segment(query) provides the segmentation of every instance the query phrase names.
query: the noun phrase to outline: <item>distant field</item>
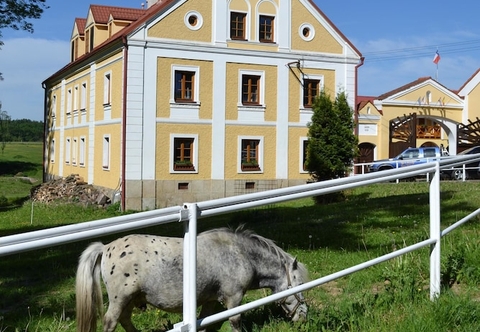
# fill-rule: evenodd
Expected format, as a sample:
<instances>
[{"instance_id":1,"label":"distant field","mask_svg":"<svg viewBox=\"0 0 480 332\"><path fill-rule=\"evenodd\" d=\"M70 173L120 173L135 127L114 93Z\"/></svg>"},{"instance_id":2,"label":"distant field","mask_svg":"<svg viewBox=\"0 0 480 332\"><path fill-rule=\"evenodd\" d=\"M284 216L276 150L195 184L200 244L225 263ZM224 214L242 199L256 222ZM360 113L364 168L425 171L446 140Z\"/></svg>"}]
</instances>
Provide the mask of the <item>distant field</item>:
<instances>
[{"instance_id":1,"label":"distant field","mask_svg":"<svg viewBox=\"0 0 480 332\"><path fill-rule=\"evenodd\" d=\"M16 205L29 197L31 186L42 182L42 159L43 143L39 142L30 142L26 143L16 142L11 142L6 144L2 154L0 151L0 206Z\"/></svg>"}]
</instances>

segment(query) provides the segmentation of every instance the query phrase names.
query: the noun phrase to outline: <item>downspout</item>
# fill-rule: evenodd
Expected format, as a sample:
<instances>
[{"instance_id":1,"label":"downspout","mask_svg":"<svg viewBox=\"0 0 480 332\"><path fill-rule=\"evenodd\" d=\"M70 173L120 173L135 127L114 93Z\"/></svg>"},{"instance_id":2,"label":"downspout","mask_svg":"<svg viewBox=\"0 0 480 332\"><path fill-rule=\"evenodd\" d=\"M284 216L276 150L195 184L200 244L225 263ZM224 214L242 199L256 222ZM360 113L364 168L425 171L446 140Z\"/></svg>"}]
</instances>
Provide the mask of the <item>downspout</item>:
<instances>
[{"instance_id":1,"label":"downspout","mask_svg":"<svg viewBox=\"0 0 480 332\"><path fill-rule=\"evenodd\" d=\"M124 48L123 51L123 89L122 94L123 102L122 109L123 107L122 116L122 142L123 140L122 149L122 159L121 182L121 207L122 211L125 211L126 201L125 197L126 195L125 179L126 169L126 136L127 102L127 88L128 50L127 38L124 35L122 38Z\"/></svg>"},{"instance_id":2,"label":"downspout","mask_svg":"<svg viewBox=\"0 0 480 332\"><path fill-rule=\"evenodd\" d=\"M362 56L359 63L355 66L355 97L354 102L355 100L354 111L354 121L355 125L354 134L357 138L358 141L359 132L358 115L357 105L358 107L358 68L364 64L364 62L365 58ZM355 175L357 171L355 166L353 169Z\"/></svg>"},{"instance_id":3,"label":"downspout","mask_svg":"<svg viewBox=\"0 0 480 332\"><path fill-rule=\"evenodd\" d=\"M359 133L358 126L358 114L357 110L358 100L358 68L364 64L365 57L361 57L360 59L360 63L355 66L355 99L354 112L355 130L354 134L358 137Z\"/></svg>"},{"instance_id":4,"label":"downspout","mask_svg":"<svg viewBox=\"0 0 480 332\"><path fill-rule=\"evenodd\" d=\"M45 149L46 147L46 142L49 136L47 136L48 130L47 132L48 108L48 104L47 99L48 97L46 84L42 81L42 87L44 90L44 116L43 114L44 120L44 129L43 150L43 157L42 178L42 182L46 182L46 176L47 172L46 171L48 163L48 154Z\"/></svg>"}]
</instances>

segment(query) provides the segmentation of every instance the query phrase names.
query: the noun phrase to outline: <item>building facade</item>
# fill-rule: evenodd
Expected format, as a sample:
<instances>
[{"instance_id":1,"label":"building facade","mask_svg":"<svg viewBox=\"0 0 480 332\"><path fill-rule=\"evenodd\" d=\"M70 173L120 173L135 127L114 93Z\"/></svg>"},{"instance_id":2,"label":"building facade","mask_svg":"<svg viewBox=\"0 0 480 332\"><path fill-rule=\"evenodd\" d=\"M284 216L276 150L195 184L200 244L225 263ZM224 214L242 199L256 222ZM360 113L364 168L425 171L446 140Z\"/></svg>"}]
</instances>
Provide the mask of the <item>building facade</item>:
<instances>
[{"instance_id":1,"label":"building facade","mask_svg":"<svg viewBox=\"0 0 480 332\"><path fill-rule=\"evenodd\" d=\"M357 96L357 117L360 154L358 162L366 163L379 159L394 157L408 147L434 146L447 148L450 155L454 155L471 146L480 145L479 119L480 115L480 74L478 70L458 91L449 89L430 77L423 77L377 97Z\"/></svg>"},{"instance_id":2,"label":"building facade","mask_svg":"<svg viewBox=\"0 0 480 332\"><path fill-rule=\"evenodd\" d=\"M304 168L305 149L313 99L322 88L333 97L341 90L346 92L350 105L355 106L357 68L363 63L360 53L311 0L233 0L228 2L215 0L164 0L150 3L148 8L136 9L90 5L86 18L75 20L72 34L70 63L44 81L46 138L44 171L45 180L77 173L89 183L119 194L125 209L144 210L302 184L311 178Z\"/></svg>"}]
</instances>

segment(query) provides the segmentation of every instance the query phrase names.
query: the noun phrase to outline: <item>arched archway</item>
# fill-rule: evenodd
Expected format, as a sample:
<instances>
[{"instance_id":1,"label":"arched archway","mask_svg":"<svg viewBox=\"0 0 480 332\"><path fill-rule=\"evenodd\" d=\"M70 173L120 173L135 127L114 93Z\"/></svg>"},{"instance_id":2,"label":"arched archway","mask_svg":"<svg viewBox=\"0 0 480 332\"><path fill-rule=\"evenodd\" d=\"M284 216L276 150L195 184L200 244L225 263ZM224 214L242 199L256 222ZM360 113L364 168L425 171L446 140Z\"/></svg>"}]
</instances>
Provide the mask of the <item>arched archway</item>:
<instances>
[{"instance_id":1,"label":"arched archway","mask_svg":"<svg viewBox=\"0 0 480 332\"><path fill-rule=\"evenodd\" d=\"M394 157L408 147L417 147L417 140L424 139L428 139L428 141L422 143L421 146L426 146L429 144L435 144L429 146L439 146L443 140L448 139L448 144L443 144L448 147L449 153L453 155L457 153L457 141L458 123L452 120L447 118L422 114L414 113L390 120L390 131L389 156ZM445 134L442 136L442 129Z\"/></svg>"},{"instance_id":2,"label":"arched archway","mask_svg":"<svg viewBox=\"0 0 480 332\"><path fill-rule=\"evenodd\" d=\"M374 153L375 145L371 143L365 142L364 143L360 143L358 146L359 151L359 155L356 159L355 163L359 164L362 163L369 163L374 161ZM368 172L368 166L366 165L362 165L360 166L356 166L354 170L355 174L363 174Z\"/></svg>"}]
</instances>

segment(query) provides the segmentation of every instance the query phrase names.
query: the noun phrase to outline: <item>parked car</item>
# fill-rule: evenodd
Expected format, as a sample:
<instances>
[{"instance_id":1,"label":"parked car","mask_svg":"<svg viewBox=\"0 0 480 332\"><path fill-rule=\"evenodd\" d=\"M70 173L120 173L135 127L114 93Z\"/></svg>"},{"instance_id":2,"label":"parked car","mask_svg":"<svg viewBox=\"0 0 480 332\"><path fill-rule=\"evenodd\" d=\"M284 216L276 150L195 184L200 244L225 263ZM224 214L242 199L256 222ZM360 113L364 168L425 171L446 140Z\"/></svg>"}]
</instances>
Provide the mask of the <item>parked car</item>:
<instances>
[{"instance_id":1,"label":"parked car","mask_svg":"<svg viewBox=\"0 0 480 332\"><path fill-rule=\"evenodd\" d=\"M396 157L388 159L374 161L374 163L369 166L369 172L373 172L391 169L398 168L430 162L438 160L441 156L441 152L440 148L436 147L422 147L418 148L409 148L404 151Z\"/></svg>"},{"instance_id":2,"label":"parked car","mask_svg":"<svg viewBox=\"0 0 480 332\"><path fill-rule=\"evenodd\" d=\"M479 161L475 161L477 162L472 162L465 165L465 175L466 179L476 179L480 178L480 172L479 174L480 168L479 170L480 165ZM455 180L463 180L463 166L459 165L451 169L442 170L442 174L450 179ZM463 156L473 154L480 154L480 146L476 146L465 150L457 154L457 156Z\"/></svg>"}]
</instances>

